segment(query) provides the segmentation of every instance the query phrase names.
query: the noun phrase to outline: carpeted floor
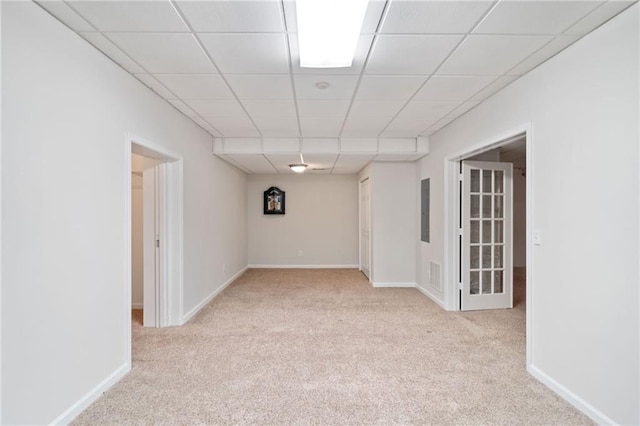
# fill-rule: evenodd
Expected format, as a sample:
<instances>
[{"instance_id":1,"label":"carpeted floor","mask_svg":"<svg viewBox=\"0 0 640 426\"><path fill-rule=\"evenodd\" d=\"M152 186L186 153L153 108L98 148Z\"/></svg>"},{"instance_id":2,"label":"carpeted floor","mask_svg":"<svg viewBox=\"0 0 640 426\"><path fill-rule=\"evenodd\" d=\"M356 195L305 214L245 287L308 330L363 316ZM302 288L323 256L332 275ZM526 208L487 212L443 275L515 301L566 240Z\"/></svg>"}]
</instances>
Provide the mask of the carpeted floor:
<instances>
[{"instance_id":1,"label":"carpeted floor","mask_svg":"<svg viewBox=\"0 0 640 426\"><path fill-rule=\"evenodd\" d=\"M249 270L183 327L163 329L142 329L139 318L133 325L133 371L78 417L74 424L267 424L271 425L400 424L591 424L591 421L525 372L525 312L522 293L516 309L448 314L415 289L372 288L357 270Z\"/></svg>"}]
</instances>

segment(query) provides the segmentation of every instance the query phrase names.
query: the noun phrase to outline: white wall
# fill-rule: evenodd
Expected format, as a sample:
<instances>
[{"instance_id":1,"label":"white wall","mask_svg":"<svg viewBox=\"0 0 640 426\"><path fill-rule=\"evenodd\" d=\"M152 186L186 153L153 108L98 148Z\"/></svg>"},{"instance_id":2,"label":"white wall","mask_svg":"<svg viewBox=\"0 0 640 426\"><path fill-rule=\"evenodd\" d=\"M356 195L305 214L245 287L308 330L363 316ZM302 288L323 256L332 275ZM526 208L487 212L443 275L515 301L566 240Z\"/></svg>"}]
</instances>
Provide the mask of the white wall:
<instances>
[{"instance_id":1,"label":"white wall","mask_svg":"<svg viewBox=\"0 0 640 426\"><path fill-rule=\"evenodd\" d=\"M532 228L541 231L542 245L533 247L531 269L533 281L529 283L530 371L597 420L604 423L640 424L639 359L639 228L638 31L638 4L625 12L511 85L431 137L431 154L420 162L420 177L432 177L432 244L420 243L420 261L444 261L444 158L484 142L495 142L530 123L531 158L532 202ZM443 296L434 292L433 297L443 302Z\"/></svg>"},{"instance_id":2,"label":"white wall","mask_svg":"<svg viewBox=\"0 0 640 426\"><path fill-rule=\"evenodd\" d=\"M371 179L371 230L370 235L372 248L371 259L371 280L375 286L388 286L399 285L414 286L416 282L416 248L415 239L420 237L416 220L416 214L418 206L415 196L418 186L416 176L416 163L376 162L361 171L359 175L359 182L368 177Z\"/></svg>"},{"instance_id":3,"label":"white wall","mask_svg":"<svg viewBox=\"0 0 640 426\"><path fill-rule=\"evenodd\" d=\"M249 175L247 197L249 264L253 266L299 266L303 265L318 266L341 266L356 267L358 263L358 183L356 175ZM285 192L286 200L286 215L263 215L263 192L274 185Z\"/></svg>"},{"instance_id":4,"label":"white wall","mask_svg":"<svg viewBox=\"0 0 640 426\"><path fill-rule=\"evenodd\" d=\"M32 2L2 2L2 207L2 424L42 424L68 419L101 382L127 371L126 318L130 317L128 264L130 257L127 248L129 168L125 142L128 131L184 157L184 311L190 310L246 266L246 175L211 154L211 137L95 49ZM229 269L224 274L219 266L224 261Z\"/></svg>"}]
</instances>

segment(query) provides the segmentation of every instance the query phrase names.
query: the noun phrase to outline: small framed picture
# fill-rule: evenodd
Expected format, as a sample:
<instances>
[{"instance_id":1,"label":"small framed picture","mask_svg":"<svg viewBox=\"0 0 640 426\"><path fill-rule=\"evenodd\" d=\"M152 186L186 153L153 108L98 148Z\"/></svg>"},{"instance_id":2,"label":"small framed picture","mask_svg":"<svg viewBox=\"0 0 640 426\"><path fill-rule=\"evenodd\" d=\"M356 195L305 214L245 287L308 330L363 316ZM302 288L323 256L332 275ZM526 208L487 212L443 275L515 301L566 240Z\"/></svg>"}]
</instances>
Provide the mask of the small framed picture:
<instances>
[{"instance_id":1,"label":"small framed picture","mask_svg":"<svg viewBox=\"0 0 640 426\"><path fill-rule=\"evenodd\" d=\"M270 214L278 214L285 215L285 192L276 187L270 187L268 190L264 191L264 195L263 208L265 215Z\"/></svg>"}]
</instances>

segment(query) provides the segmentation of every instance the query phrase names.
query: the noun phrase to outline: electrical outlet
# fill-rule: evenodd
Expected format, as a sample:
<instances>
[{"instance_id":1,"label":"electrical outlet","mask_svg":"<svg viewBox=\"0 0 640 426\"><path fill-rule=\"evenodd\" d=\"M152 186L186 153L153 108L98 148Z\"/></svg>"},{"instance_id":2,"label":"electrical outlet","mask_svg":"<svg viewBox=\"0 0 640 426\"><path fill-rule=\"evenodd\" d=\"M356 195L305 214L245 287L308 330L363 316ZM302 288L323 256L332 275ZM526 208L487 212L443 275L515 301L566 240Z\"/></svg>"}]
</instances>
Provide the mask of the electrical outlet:
<instances>
[{"instance_id":1,"label":"electrical outlet","mask_svg":"<svg viewBox=\"0 0 640 426\"><path fill-rule=\"evenodd\" d=\"M223 262L222 267L222 269L223 273L227 271L226 263L225 265Z\"/></svg>"},{"instance_id":2,"label":"electrical outlet","mask_svg":"<svg viewBox=\"0 0 640 426\"><path fill-rule=\"evenodd\" d=\"M302 257L303 256L303 252L302 250L298 250L298 257Z\"/></svg>"}]
</instances>

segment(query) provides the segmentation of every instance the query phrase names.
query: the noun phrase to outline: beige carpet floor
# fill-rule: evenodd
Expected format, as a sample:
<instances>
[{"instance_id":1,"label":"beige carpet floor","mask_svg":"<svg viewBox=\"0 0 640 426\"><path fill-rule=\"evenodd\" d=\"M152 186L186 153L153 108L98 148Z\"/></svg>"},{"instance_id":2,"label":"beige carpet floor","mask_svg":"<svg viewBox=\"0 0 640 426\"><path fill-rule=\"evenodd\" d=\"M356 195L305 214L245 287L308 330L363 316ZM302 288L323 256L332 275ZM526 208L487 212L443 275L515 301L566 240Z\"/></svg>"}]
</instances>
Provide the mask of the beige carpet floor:
<instances>
[{"instance_id":1,"label":"beige carpet floor","mask_svg":"<svg viewBox=\"0 0 640 426\"><path fill-rule=\"evenodd\" d=\"M184 326L165 329L145 329L133 321L133 371L78 417L75 425L172 424L267 424L271 425L404 424L557 424L591 424L590 420L529 375L525 368L525 311L522 293L516 309L460 313L447 313L415 289L372 288L357 270L249 270Z\"/></svg>"}]
</instances>

